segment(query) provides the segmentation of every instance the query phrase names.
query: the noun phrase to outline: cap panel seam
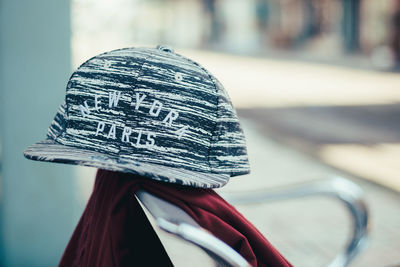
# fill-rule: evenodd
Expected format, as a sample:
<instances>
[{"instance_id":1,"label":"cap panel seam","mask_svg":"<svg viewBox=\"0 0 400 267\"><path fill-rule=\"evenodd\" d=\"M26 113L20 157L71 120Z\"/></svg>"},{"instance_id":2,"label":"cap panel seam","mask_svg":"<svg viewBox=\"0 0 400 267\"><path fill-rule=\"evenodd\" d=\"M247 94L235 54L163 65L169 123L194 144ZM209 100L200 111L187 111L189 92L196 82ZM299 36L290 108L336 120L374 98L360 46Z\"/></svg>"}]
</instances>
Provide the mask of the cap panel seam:
<instances>
[{"instance_id":1,"label":"cap panel seam","mask_svg":"<svg viewBox=\"0 0 400 267\"><path fill-rule=\"evenodd\" d=\"M65 104L64 109L64 113L62 114L64 122L64 124L61 130L54 139L54 141L58 142L60 143L62 142L59 142L59 138L66 132L67 124L67 116L66 111L67 113L67 108L66 101L63 101L65 102L61 104L61 107L64 103ZM53 121L55 119L54 117ZM50 126L51 128L51 125Z\"/></svg>"},{"instance_id":2,"label":"cap panel seam","mask_svg":"<svg viewBox=\"0 0 400 267\"><path fill-rule=\"evenodd\" d=\"M201 65L193 60L176 53L173 53L180 57L194 64L204 71L211 81L214 87L217 94L217 100L216 107L215 111L216 117L215 123L212 131L211 136L209 139L209 146L207 152L207 161L211 172L216 170L218 166L213 167L211 164L210 159L210 155L212 147L211 143L212 144L219 140L219 136L217 136L217 140L214 140L215 133L218 125L217 121L218 117L219 106L220 100L220 94L217 86L212 74L206 69Z\"/></svg>"}]
</instances>

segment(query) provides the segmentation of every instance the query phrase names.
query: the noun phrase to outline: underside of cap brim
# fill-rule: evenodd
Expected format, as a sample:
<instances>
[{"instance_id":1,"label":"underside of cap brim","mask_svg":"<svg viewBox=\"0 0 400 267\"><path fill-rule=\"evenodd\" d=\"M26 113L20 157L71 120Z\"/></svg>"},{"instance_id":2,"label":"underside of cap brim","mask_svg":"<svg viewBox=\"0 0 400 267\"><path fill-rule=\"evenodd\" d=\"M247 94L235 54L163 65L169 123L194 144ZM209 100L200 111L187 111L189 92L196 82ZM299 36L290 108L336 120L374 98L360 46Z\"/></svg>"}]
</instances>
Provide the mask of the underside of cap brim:
<instances>
[{"instance_id":1,"label":"underside of cap brim","mask_svg":"<svg viewBox=\"0 0 400 267\"><path fill-rule=\"evenodd\" d=\"M194 171L181 168L168 167L162 165L145 163L137 161L126 160L126 159L121 160L118 156L114 157L99 152L63 145L58 143L52 139L48 139L29 146L24 152L25 157L32 160L61 163L85 166L114 171L125 172L136 174L159 181L194 187L205 188L216 188L224 186L229 180L230 176L227 174L219 174Z\"/></svg>"}]
</instances>

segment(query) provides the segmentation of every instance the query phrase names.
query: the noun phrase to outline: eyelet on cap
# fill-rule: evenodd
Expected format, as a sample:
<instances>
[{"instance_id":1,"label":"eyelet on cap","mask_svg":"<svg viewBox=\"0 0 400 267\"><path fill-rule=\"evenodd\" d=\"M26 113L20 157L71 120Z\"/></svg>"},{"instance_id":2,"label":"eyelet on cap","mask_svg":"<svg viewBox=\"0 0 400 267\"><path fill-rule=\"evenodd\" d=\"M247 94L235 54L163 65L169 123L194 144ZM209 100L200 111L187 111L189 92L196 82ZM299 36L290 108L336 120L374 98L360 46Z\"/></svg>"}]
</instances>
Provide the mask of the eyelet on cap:
<instances>
[{"instance_id":1,"label":"eyelet on cap","mask_svg":"<svg viewBox=\"0 0 400 267\"><path fill-rule=\"evenodd\" d=\"M159 45L156 47L159 51L160 50L164 52L169 52L174 53L174 49L171 47L167 45Z\"/></svg>"}]
</instances>

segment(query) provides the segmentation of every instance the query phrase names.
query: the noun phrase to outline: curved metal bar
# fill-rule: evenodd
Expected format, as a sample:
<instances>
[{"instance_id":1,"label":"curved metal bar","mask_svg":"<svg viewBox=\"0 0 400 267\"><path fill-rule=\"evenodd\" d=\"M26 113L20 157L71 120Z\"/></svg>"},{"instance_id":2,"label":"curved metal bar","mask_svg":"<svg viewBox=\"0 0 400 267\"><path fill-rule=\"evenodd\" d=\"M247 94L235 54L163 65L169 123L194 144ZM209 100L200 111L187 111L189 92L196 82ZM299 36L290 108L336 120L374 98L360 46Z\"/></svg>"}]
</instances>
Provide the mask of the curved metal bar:
<instances>
[{"instance_id":1,"label":"curved metal bar","mask_svg":"<svg viewBox=\"0 0 400 267\"><path fill-rule=\"evenodd\" d=\"M185 223L176 224L168 221L162 218L158 218L157 222L160 228L167 232L174 234L189 242L194 244L200 247L204 250L223 266L242 267L251 267L248 263L243 257L230 247L226 244L206 231L201 228Z\"/></svg>"},{"instance_id":2,"label":"curved metal bar","mask_svg":"<svg viewBox=\"0 0 400 267\"><path fill-rule=\"evenodd\" d=\"M342 177L334 177L329 179L312 181L271 189L264 191L259 191L232 193L222 195L226 200L232 204L252 204L270 201L286 200L291 199L319 195L329 196L340 200L347 208L351 215L353 223L353 233L344 250L339 253L331 262L328 267L338 267L347 266L360 252L367 245L369 227L368 214L368 209L363 197L363 191L358 185Z\"/></svg>"},{"instance_id":3,"label":"curved metal bar","mask_svg":"<svg viewBox=\"0 0 400 267\"><path fill-rule=\"evenodd\" d=\"M202 249L208 254L217 262L219 266L249 267L250 266L242 256L226 244L199 226L185 211L169 202L156 196L155 196L144 190L138 190L135 194L140 201L157 221L159 227L163 230L179 237L196 245Z\"/></svg>"}]
</instances>

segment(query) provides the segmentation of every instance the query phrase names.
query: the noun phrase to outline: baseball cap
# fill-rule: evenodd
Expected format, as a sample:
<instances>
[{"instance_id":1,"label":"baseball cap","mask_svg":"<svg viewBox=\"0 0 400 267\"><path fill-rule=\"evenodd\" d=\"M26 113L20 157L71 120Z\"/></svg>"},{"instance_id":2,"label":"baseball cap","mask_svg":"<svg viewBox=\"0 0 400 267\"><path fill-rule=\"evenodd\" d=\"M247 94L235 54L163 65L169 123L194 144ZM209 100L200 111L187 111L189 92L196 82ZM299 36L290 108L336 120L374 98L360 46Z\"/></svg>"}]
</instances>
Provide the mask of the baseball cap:
<instances>
[{"instance_id":1,"label":"baseball cap","mask_svg":"<svg viewBox=\"0 0 400 267\"><path fill-rule=\"evenodd\" d=\"M226 91L219 81L201 65L174 52L172 48L165 46L155 48L126 48L115 50L98 55L83 63L72 75L67 83L65 100L59 108L48 130L46 139L30 146L23 152L26 158L34 160L80 165L115 171L132 173L160 181L196 187L209 188L221 187L227 183L230 177L249 173L249 166L244 136L235 110Z\"/></svg>"}]
</instances>

